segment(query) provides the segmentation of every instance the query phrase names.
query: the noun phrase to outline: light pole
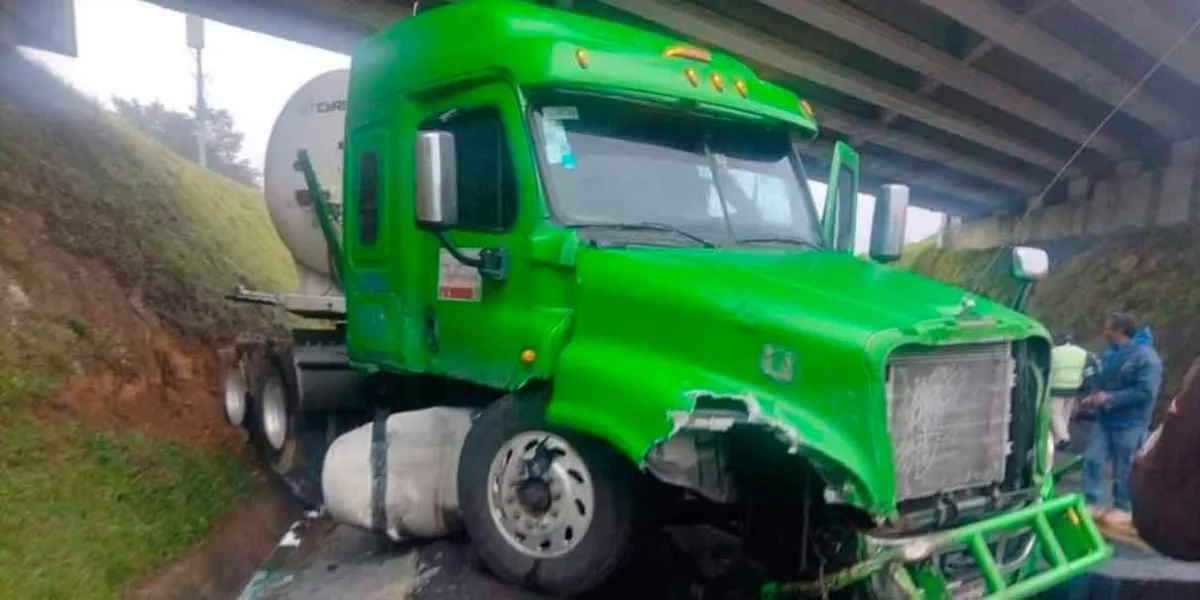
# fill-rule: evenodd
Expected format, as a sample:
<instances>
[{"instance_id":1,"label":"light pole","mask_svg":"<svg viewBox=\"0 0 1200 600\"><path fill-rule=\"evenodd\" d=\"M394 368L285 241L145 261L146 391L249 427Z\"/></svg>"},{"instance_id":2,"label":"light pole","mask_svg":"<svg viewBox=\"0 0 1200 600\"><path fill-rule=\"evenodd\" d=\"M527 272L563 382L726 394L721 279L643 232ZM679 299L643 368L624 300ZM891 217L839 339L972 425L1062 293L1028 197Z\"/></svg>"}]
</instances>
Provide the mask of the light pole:
<instances>
[{"instance_id":1,"label":"light pole","mask_svg":"<svg viewBox=\"0 0 1200 600\"><path fill-rule=\"evenodd\" d=\"M203 168L207 168L207 141L208 135L207 110L204 91L203 51L204 47L204 18L195 15L187 14L186 19L187 45L194 50L196 61L196 96L195 113L198 160L199 165Z\"/></svg>"}]
</instances>

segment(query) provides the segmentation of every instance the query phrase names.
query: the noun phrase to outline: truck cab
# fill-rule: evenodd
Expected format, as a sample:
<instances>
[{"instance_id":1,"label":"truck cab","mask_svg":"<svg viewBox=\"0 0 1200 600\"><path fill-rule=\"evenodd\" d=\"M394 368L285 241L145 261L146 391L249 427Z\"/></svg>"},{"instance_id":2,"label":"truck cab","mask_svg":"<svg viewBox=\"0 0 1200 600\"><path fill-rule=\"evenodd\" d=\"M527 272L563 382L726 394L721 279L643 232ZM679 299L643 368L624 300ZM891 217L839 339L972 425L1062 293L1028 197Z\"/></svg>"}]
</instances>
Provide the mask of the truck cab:
<instances>
[{"instance_id":1,"label":"truck cab","mask_svg":"<svg viewBox=\"0 0 1200 600\"><path fill-rule=\"evenodd\" d=\"M1049 341L1044 327L1016 310L887 265L902 249L907 189L897 184L879 190L869 257L853 254L859 179L858 155L841 142L833 150L823 211L818 209L797 144L818 134L810 105L728 55L615 23L509 0L473 0L420 13L361 43L353 55L345 114L340 232L329 241L346 308L336 330L347 366L362 376L346 404L393 412L444 405L466 406L475 414L457 460L457 510L482 559L496 575L556 594L595 590L618 570L643 524L688 513L737 533L766 566L763 596L869 589L881 597L1020 596L1043 590L1106 559L1109 553L1077 496L1054 496L1046 409ZM1044 253L1018 248L1016 275L1030 282L1045 272Z\"/></svg>"}]
</instances>

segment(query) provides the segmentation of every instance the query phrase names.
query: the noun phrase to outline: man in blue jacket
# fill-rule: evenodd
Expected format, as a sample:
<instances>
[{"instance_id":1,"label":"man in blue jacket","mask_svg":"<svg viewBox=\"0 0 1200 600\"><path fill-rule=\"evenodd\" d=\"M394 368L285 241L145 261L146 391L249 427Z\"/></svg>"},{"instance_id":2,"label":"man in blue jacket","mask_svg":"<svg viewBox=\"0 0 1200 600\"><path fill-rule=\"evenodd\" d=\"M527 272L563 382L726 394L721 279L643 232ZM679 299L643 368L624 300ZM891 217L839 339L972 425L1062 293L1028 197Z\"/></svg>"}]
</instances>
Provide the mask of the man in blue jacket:
<instances>
[{"instance_id":1,"label":"man in blue jacket","mask_svg":"<svg viewBox=\"0 0 1200 600\"><path fill-rule=\"evenodd\" d=\"M1141 327L1132 315L1119 313L1111 316L1104 326L1104 334L1110 345L1101 356L1101 368L1091 385L1094 392L1083 401L1097 413L1095 429L1084 455L1083 486L1085 496L1096 518L1113 525L1129 524L1130 498L1128 481L1132 460L1146 434L1162 378L1162 366L1149 329ZM1113 466L1113 505L1110 510L1101 504L1103 469L1110 461Z\"/></svg>"}]
</instances>

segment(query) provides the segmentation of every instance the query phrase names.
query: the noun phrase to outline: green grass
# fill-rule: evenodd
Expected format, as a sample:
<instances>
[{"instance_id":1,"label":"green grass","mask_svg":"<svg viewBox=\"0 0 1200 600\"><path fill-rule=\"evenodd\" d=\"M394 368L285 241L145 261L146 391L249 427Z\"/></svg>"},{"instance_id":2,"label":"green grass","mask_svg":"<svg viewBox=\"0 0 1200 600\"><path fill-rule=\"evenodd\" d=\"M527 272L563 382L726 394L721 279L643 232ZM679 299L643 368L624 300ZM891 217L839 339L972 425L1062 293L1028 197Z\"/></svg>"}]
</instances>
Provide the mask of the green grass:
<instances>
[{"instance_id":1,"label":"green grass","mask_svg":"<svg viewBox=\"0 0 1200 600\"><path fill-rule=\"evenodd\" d=\"M146 569L190 546L208 533L210 519L226 510L236 497L248 491L252 480L246 467L226 453L211 454L182 447L169 441L93 430L78 423L50 424L25 411L0 410L0 507L0 598L110 598Z\"/></svg>"},{"instance_id":2,"label":"green grass","mask_svg":"<svg viewBox=\"0 0 1200 600\"><path fill-rule=\"evenodd\" d=\"M914 271L930 275L963 288L973 290L984 296L1008 305L1015 299L1018 288L1017 282L1009 276L1011 268L1011 255L1007 252L1001 252L998 256L996 250L947 250L930 247L916 254L907 267Z\"/></svg>"},{"instance_id":3,"label":"green grass","mask_svg":"<svg viewBox=\"0 0 1200 600\"><path fill-rule=\"evenodd\" d=\"M50 225L55 245L69 252L102 259L124 285L143 294L146 304L171 326L188 337L207 340L228 337L262 319L262 313L226 302L223 297L236 283L276 292L291 291L296 281L290 257L271 224L261 192L214 175L175 154L12 51L0 48L0 201L36 207Z\"/></svg>"},{"instance_id":4,"label":"green grass","mask_svg":"<svg viewBox=\"0 0 1200 600\"><path fill-rule=\"evenodd\" d=\"M907 244L904 246L901 258L892 265L898 268L911 270L914 263L925 251L932 249L936 249L937 245L936 235L932 235L919 241Z\"/></svg>"},{"instance_id":5,"label":"green grass","mask_svg":"<svg viewBox=\"0 0 1200 600\"><path fill-rule=\"evenodd\" d=\"M124 369L143 367L121 364L122 348L150 345L149 339L121 339L114 324L130 320L161 324L173 337L212 349L239 333L280 327L279 314L233 304L222 298L236 283L267 291L291 291L296 280L290 257L273 229L260 192L209 173L178 156L0 44L0 284L7 276L29 292L48 270L77 262L112 273L123 293L94 300L113 303L96 312L112 322L93 322L55 310L54 291L31 295L32 308L14 310L0 294L0 598L111 598L153 567L205 537L212 519L249 490L250 472L225 450L185 447L170 440L88 425L68 416L43 418L41 409L67 377L97 366L96 354ZM45 237L18 244L4 235L34 214ZM86 289L89 282L83 277L71 283Z\"/></svg>"}]
</instances>

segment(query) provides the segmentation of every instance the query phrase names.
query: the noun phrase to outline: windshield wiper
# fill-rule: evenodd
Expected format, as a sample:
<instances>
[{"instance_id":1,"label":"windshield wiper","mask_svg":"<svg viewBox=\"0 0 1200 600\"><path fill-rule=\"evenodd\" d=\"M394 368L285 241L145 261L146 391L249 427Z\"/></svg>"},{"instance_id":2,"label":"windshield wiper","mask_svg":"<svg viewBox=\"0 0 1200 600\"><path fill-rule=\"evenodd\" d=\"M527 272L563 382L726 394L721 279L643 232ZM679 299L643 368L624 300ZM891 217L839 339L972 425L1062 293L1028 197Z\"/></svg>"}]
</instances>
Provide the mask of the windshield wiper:
<instances>
[{"instance_id":1,"label":"windshield wiper","mask_svg":"<svg viewBox=\"0 0 1200 600\"><path fill-rule=\"evenodd\" d=\"M739 244L746 243L783 243L797 245L807 247L818 250L823 249L818 244L806 239L797 237L781 236L773 236L773 237L747 238L734 240Z\"/></svg>"},{"instance_id":2,"label":"windshield wiper","mask_svg":"<svg viewBox=\"0 0 1200 600\"><path fill-rule=\"evenodd\" d=\"M634 223L586 223L570 224L566 226L573 229L604 228L623 230L641 230L660 231L676 233L692 240L707 248L715 248L715 244L702 237L684 230L676 226L664 223L652 222L638 222Z\"/></svg>"}]
</instances>

